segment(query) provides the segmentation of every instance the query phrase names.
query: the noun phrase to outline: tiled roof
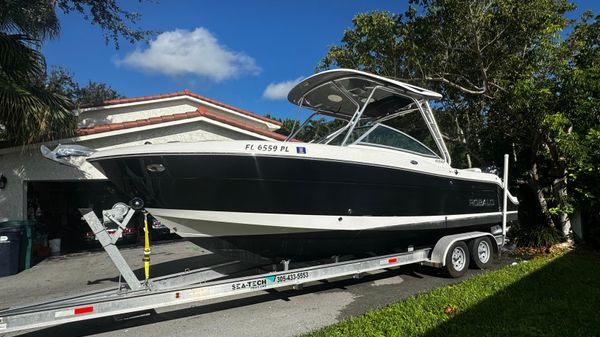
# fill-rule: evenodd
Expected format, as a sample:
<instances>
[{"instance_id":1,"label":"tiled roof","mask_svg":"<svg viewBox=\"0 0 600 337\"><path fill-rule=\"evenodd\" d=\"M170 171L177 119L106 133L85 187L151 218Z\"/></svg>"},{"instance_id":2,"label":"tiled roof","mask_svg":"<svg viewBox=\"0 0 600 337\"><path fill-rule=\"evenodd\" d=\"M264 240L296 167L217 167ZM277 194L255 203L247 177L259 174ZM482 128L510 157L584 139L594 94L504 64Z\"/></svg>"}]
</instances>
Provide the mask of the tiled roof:
<instances>
[{"instance_id":1,"label":"tiled roof","mask_svg":"<svg viewBox=\"0 0 600 337\"><path fill-rule=\"evenodd\" d=\"M207 110L203 107L199 107L196 111L174 114L131 121L99 125L89 128L80 128L75 131L78 136L83 136L118 130L134 128L186 119L198 117L204 117L245 130L278 140L284 140L286 136L264 129L246 124L211 112Z\"/></svg>"},{"instance_id":2,"label":"tiled roof","mask_svg":"<svg viewBox=\"0 0 600 337\"><path fill-rule=\"evenodd\" d=\"M113 105L130 103L147 101L168 98L182 96L188 96L208 102L212 104L232 110L242 114L268 122L277 125L282 126L281 122L247 111L221 102L194 93L186 89L186 90L164 94L129 98L108 100L101 103L82 105L81 108L86 108L99 107Z\"/></svg>"}]
</instances>

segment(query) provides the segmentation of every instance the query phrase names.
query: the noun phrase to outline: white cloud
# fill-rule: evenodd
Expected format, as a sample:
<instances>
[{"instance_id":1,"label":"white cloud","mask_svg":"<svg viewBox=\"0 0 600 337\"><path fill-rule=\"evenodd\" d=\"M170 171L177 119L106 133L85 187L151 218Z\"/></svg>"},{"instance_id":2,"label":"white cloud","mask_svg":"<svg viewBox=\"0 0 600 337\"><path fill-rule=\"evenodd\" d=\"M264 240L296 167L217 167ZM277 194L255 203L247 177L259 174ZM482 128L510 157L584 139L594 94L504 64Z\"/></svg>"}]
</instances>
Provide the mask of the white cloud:
<instances>
[{"instance_id":1,"label":"white cloud","mask_svg":"<svg viewBox=\"0 0 600 337\"><path fill-rule=\"evenodd\" d=\"M139 49L126 55L123 59L116 61L117 65L123 65L154 73L159 73L171 76L186 75L194 75L208 78L217 82L244 74L258 74L261 70L254 59L244 53L230 50L225 46L220 44L216 37L207 29L200 27L192 31L177 29L173 31L163 32L150 42L148 47L144 49Z\"/></svg>"},{"instance_id":2,"label":"white cloud","mask_svg":"<svg viewBox=\"0 0 600 337\"><path fill-rule=\"evenodd\" d=\"M290 80L277 83L272 83L267 86L263 93L263 98L271 100L277 100L286 99L289 91L303 79L303 77L299 77L293 80Z\"/></svg>"}]
</instances>

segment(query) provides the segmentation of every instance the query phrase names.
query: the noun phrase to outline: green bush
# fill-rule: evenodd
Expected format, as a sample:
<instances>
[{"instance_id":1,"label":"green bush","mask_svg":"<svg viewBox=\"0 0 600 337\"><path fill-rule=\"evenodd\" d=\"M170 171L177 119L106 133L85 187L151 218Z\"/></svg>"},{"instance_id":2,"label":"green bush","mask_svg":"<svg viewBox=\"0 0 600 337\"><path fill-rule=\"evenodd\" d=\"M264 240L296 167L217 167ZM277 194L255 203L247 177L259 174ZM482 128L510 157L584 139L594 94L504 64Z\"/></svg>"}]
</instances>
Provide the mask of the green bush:
<instances>
[{"instance_id":1,"label":"green bush","mask_svg":"<svg viewBox=\"0 0 600 337\"><path fill-rule=\"evenodd\" d=\"M516 244L521 247L548 247L561 242L561 234L554 228L540 224L536 225L518 223L512 226L509 235Z\"/></svg>"}]
</instances>

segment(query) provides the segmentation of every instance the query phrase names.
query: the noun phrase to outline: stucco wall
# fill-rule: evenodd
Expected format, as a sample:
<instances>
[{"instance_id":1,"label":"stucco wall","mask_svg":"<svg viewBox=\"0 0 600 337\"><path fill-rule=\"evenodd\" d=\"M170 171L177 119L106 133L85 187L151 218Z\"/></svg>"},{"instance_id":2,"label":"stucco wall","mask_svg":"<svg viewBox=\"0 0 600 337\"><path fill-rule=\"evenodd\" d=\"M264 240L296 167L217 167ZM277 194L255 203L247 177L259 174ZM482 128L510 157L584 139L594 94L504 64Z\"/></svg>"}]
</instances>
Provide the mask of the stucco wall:
<instances>
[{"instance_id":1,"label":"stucco wall","mask_svg":"<svg viewBox=\"0 0 600 337\"><path fill-rule=\"evenodd\" d=\"M198 104L188 99L178 99L166 101L140 104L131 106L109 108L87 111L83 111L80 115L80 120L85 126L94 123L98 125L102 124L123 122L149 118L180 113L193 111L197 109Z\"/></svg>"},{"instance_id":2,"label":"stucco wall","mask_svg":"<svg viewBox=\"0 0 600 337\"><path fill-rule=\"evenodd\" d=\"M38 146L6 154L0 156L0 173L7 177L8 182L5 189L0 190L0 222L10 219L25 219L25 181L53 180L106 179L103 175L91 165L84 161L80 161L81 166L77 168L61 165L42 157ZM144 144L147 140L155 144L176 141L193 141L254 139L251 136L209 124L203 121L183 124L155 129L80 142L78 144L97 149L106 149L118 147Z\"/></svg>"},{"instance_id":3,"label":"stucco wall","mask_svg":"<svg viewBox=\"0 0 600 337\"><path fill-rule=\"evenodd\" d=\"M111 123L116 123L143 119L186 112L195 111L200 105L207 109L207 110L223 116L252 126L259 127L266 130L275 130L279 128L272 124L271 129L266 122L252 118L242 114L231 112L219 107L214 107L210 105L188 97L180 97L170 100L150 103L146 102L142 104L119 107L109 107L97 110L83 111L80 116L81 125L97 125Z\"/></svg>"}]
</instances>

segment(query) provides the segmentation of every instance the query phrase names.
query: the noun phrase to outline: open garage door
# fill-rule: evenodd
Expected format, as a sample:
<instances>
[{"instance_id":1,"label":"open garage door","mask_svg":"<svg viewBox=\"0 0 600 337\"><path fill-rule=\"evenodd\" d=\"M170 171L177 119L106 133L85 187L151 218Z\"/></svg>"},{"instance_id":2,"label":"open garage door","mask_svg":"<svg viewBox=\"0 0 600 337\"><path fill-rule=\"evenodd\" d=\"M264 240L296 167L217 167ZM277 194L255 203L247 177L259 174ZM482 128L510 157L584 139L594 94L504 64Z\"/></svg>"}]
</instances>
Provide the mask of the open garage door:
<instances>
[{"instance_id":1,"label":"open garage door","mask_svg":"<svg viewBox=\"0 0 600 337\"><path fill-rule=\"evenodd\" d=\"M82 219L79 208L92 208L98 215L104 209L109 209L117 202L129 201L126 196L118 192L108 180L80 180L76 181L27 181L27 196L28 218L37 220L37 228L38 236L47 236L43 239L51 239L60 238L61 252L66 253L84 250L90 248L89 228Z\"/></svg>"}]
</instances>

